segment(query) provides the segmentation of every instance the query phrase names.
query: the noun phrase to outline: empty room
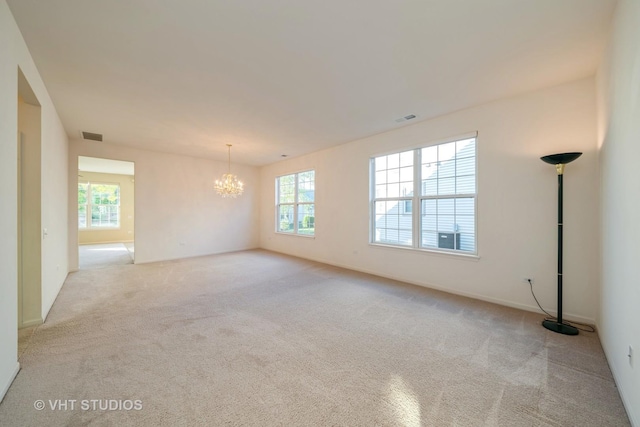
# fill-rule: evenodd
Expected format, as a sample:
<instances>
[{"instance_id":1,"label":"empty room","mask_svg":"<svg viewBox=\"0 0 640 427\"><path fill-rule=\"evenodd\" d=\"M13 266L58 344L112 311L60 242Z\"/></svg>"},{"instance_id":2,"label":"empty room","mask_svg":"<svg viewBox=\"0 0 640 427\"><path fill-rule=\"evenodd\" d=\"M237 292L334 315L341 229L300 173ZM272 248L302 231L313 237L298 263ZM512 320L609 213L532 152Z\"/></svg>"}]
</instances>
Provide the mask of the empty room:
<instances>
[{"instance_id":1,"label":"empty room","mask_svg":"<svg viewBox=\"0 0 640 427\"><path fill-rule=\"evenodd\" d=\"M302 1L0 0L0 426L166 425L435 426L640 426L640 260L638 215L640 187L640 0L546 0Z\"/></svg>"}]
</instances>

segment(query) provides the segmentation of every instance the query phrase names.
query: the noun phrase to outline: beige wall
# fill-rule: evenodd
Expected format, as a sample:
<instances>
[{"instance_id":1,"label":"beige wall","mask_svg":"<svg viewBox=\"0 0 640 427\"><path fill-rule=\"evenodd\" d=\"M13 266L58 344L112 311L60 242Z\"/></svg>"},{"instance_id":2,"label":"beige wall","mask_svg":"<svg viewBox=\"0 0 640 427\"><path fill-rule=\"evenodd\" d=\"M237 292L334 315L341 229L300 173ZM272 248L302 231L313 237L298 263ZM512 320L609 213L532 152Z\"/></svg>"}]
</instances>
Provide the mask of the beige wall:
<instances>
[{"instance_id":1,"label":"beige wall","mask_svg":"<svg viewBox=\"0 0 640 427\"><path fill-rule=\"evenodd\" d=\"M120 227L117 229L79 229L79 244L89 244L119 242L132 242L134 239L134 176L81 171L78 174L83 176L78 178L78 182L88 182L118 184L120 187Z\"/></svg>"},{"instance_id":2,"label":"beige wall","mask_svg":"<svg viewBox=\"0 0 640 427\"><path fill-rule=\"evenodd\" d=\"M539 160L539 156L566 151L582 151L585 155L567 167L565 178L565 290L564 311L567 317L594 322L597 303L598 217L598 189L595 116L595 85L593 77L472 108L297 158L286 160L261 168L261 224L260 245L264 248L380 275L538 312L523 277L534 277L537 297L550 312L556 308L557 180L555 169ZM369 245L369 160L372 156L427 144L477 130L478 194L477 237L479 259L375 246ZM274 181L276 176L308 169L316 170L316 235L314 239L275 234Z\"/></svg>"},{"instance_id":3,"label":"beige wall","mask_svg":"<svg viewBox=\"0 0 640 427\"><path fill-rule=\"evenodd\" d=\"M70 166L69 173L70 191L76 191L78 155L135 162L135 225L136 263L141 263L198 256L254 248L258 247L259 225L259 173L256 167L232 164L232 170L245 182L245 195L236 199L224 199L217 195L213 188L214 183L227 169L227 163L204 159L87 141L74 140L70 142L69 158ZM77 268L78 248L76 244L78 232L77 223L77 201L73 200L69 206L70 245L69 250L71 268Z\"/></svg>"},{"instance_id":4,"label":"beige wall","mask_svg":"<svg viewBox=\"0 0 640 427\"><path fill-rule=\"evenodd\" d=\"M17 26L5 1L0 1L0 200L0 399L4 394L19 369L17 358L17 200L18 70L22 71L41 106L41 227L49 232L46 236L42 235L41 253L41 318L46 317L68 273L68 159L68 140L57 113Z\"/></svg>"},{"instance_id":5,"label":"beige wall","mask_svg":"<svg viewBox=\"0 0 640 427\"><path fill-rule=\"evenodd\" d=\"M601 210L602 266L598 324L599 335L619 391L633 425L640 426L640 248L640 223L637 216L640 211L640 106L640 2L636 0L620 0L613 21L613 30L605 58L598 72L599 104L599 134L602 199ZM632 360L628 356L628 349L631 344L635 353Z\"/></svg>"}]
</instances>

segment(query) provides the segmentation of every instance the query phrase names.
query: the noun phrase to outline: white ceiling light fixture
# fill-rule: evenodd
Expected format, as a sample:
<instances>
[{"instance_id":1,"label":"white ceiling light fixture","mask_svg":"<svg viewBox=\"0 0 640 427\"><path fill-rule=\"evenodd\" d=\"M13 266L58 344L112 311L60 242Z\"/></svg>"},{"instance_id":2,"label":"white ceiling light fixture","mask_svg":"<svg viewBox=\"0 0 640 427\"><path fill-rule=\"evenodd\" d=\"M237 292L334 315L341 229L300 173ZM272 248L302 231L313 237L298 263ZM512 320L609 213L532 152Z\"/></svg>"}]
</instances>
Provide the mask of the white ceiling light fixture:
<instances>
[{"instance_id":1,"label":"white ceiling light fixture","mask_svg":"<svg viewBox=\"0 0 640 427\"><path fill-rule=\"evenodd\" d=\"M244 184L240 181L236 175L231 174L230 168L231 160L231 156L230 152L232 144L226 144L228 148L228 172L222 176L221 180L216 180L214 188L215 188L216 192L224 198L230 197L235 198L243 193L244 187L243 189Z\"/></svg>"}]
</instances>

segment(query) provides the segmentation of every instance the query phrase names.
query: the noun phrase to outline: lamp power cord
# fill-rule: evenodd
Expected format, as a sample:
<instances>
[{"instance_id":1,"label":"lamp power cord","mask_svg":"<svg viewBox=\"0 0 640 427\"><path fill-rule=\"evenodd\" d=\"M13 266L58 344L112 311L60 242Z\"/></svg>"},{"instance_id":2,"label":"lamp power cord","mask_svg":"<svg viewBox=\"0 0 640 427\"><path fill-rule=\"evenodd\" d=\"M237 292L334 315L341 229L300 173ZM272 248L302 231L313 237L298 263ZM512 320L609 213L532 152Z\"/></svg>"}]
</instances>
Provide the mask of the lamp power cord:
<instances>
[{"instance_id":1,"label":"lamp power cord","mask_svg":"<svg viewBox=\"0 0 640 427\"><path fill-rule=\"evenodd\" d=\"M591 325L579 322L573 321L563 320L562 324L573 327L577 329L582 331L591 333L595 332L595 328ZM554 316L549 313L542 307L534 293L532 281L531 279L526 279L530 286L531 293L536 303L542 312L548 316L544 320L552 321L557 322L558 318ZM575 326L577 325L581 325L583 327Z\"/></svg>"}]
</instances>

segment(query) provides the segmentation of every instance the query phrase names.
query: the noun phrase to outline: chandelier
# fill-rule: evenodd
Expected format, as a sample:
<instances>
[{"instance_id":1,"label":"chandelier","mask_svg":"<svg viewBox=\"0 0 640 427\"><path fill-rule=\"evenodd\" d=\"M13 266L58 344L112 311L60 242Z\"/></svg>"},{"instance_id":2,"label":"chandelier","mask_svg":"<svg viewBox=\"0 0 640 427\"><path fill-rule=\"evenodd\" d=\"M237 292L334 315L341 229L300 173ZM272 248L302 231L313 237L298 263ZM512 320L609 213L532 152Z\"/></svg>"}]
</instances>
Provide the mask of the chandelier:
<instances>
[{"instance_id":1,"label":"chandelier","mask_svg":"<svg viewBox=\"0 0 640 427\"><path fill-rule=\"evenodd\" d=\"M230 197L234 198L243 193L243 183L239 181L236 175L231 174L230 167L231 156L230 152L232 144L227 144L228 150L228 172L222 176L221 180L216 180L214 188L218 194L225 198Z\"/></svg>"}]
</instances>

